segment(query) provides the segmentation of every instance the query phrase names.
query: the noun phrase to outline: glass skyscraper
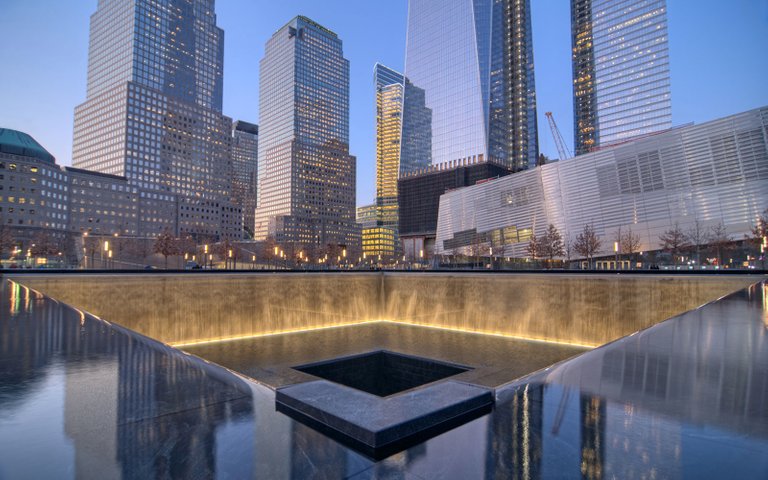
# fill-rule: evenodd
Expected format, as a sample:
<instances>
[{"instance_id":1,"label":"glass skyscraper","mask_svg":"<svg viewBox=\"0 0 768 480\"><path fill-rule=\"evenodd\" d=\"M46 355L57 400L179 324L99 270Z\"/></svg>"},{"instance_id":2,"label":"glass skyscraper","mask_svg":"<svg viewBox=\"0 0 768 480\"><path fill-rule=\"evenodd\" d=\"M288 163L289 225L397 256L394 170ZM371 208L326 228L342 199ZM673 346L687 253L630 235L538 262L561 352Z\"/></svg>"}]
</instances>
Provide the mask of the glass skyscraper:
<instances>
[{"instance_id":1,"label":"glass skyscraper","mask_svg":"<svg viewBox=\"0 0 768 480\"><path fill-rule=\"evenodd\" d=\"M377 63L374 67L374 81L376 96L376 197L373 209L375 213L372 226L363 222L362 240L363 252L377 260L379 256L386 261L390 261L395 257L398 250L397 229L398 223L397 182L403 167L400 162L402 116L405 81L403 75L383 65ZM359 213L358 208L358 223L361 223Z\"/></svg>"},{"instance_id":2,"label":"glass skyscraper","mask_svg":"<svg viewBox=\"0 0 768 480\"><path fill-rule=\"evenodd\" d=\"M73 162L74 167L127 177L131 185L140 188L144 204L150 206L141 212L140 235L153 235L167 228L177 235L188 234L213 238L239 236L239 214L229 202L231 167L229 156L232 120L222 115L222 104L224 33L216 24L215 0L99 0L97 10L91 18L87 98L75 111Z\"/></svg>"},{"instance_id":3,"label":"glass skyscraper","mask_svg":"<svg viewBox=\"0 0 768 480\"><path fill-rule=\"evenodd\" d=\"M396 199L397 195L397 182L400 172L400 142L404 80L402 74L377 63L374 68L374 77L376 93L376 144L377 166L376 189L376 204L381 205L383 210L379 216L387 223L396 225L397 221ZM391 213L385 210L384 205L395 207ZM391 222L389 218L384 217L392 217Z\"/></svg>"},{"instance_id":4,"label":"glass skyscraper","mask_svg":"<svg viewBox=\"0 0 768 480\"><path fill-rule=\"evenodd\" d=\"M349 154L349 61L343 57L342 42L335 33L305 17L300 16L293 19L275 33L266 44L265 55L260 64L260 142L258 158L259 178L255 238L261 240L269 236L279 243L291 242L321 248L333 245L358 245L360 232L355 222L356 159Z\"/></svg>"},{"instance_id":5,"label":"glass skyscraper","mask_svg":"<svg viewBox=\"0 0 768 480\"><path fill-rule=\"evenodd\" d=\"M429 148L431 164L465 165L490 161L514 170L523 170L535 165L538 154L534 71L529 0L409 0L405 73L406 81L401 162L407 165L422 162L425 147ZM431 117L426 124L424 115L411 116L412 103L421 101L418 91L423 91L423 102ZM409 98L409 84L419 90Z\"/></svg>"},{"instance_id":6,"label":"glass skyscraper","mask_svg":"<svg viewBox=\"0 0 768 480\"><path fill-rule=\"evenodd\" d=\"M256 188L258 176L257 166L258 154L258 126L244 121L234 121L232 135L232 181L231 190L233 203L242 210L243 227L252 237L255 223L255 213L257 192Z\"/></svg>"},{"instance_id":7,"label":"glass skyscraper","mask_svg":"<svg viewBox=\"0 0 768 480\"><path fill-rule=\"evenodd\" d=\"M671 104L666 0L571 0L575 148L577 155L585 153L596 147L671 128Z\"/></svg>"}]
</instances>

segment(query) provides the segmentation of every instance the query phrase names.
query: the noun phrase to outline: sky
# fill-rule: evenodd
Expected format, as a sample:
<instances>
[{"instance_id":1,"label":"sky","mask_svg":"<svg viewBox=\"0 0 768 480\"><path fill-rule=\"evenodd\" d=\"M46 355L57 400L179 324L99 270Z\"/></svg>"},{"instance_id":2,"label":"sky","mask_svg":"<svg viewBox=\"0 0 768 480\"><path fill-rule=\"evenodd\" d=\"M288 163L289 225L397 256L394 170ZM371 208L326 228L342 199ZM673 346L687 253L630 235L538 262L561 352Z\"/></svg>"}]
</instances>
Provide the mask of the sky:
<instances>
[{"instance_id":1,"label":"sky","mask_svg":"<svg viewBox=\"0 0 768 480\"><path fill-rule=\"evenodd\" d=\"M216 0L217 24L225 30L224 114L233 118L258 123L258 65L269 37L295 15L302 14L335 31L344 43L344 54L350 61L350 152L357 157L357 205L371 203L375 195L375 102L372 69L376 61L401 71L404 59L407 9L407 0ZM75 106L85 101L89 18L96 9L97 0L0 0L0 128L10 128L30 134L64 165L71 165L72 125ZM768 105L768 0L667 0L670 42L673 125L698 123ZM570 12L568 0L531 0L540 151L555 159L558 155L544 113L551 111L569 147L573 152L573 118L570 53Z\"/></svg>"}]
</instances>

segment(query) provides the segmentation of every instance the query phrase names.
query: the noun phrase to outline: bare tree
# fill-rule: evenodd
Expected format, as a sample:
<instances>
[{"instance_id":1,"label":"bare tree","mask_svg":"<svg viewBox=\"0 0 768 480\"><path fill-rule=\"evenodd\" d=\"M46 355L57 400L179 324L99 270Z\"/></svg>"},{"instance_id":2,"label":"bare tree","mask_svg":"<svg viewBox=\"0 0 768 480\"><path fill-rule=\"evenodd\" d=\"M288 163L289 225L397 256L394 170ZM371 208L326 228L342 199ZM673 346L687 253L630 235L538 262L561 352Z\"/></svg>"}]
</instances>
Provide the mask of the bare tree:
<instances>
[{"instance_id":1,"label":"bare tree","mask_svg":"<svg viewBox=\"0 0 768 480\"><path fill-rule=\"evenodd\" d=\"M36 233L32 239L32 244L30 250L33 256L42 256L46 257L59 254L59 245L49 232L41 230Z\"/></svg>"},{"instance_id":2,"label":"bare tree","mask_svg":"<svg viewBox=\"0 0 768 480\"><path fill-rule=\"evenodd\" d=\"M627 231L622 235L620 235L620 249L622 253L629 255L630 265L631 269L634 262L634 255L639 252L640 242L640 236L633 233L630 226Z\"/></svg>"},{"instance_id":3,"label":"bare tree","mask_svg":"<svg viewBox=\"0 0 768 480\"><path fill-rule=\"evenodd\" d=\"M86 262L85 268L94 268L95 266L94 261L96 252L99 251L100 245L99 239L91 235L87 235L84 233L83 241L84 255ZM90 261L86 260L90 257Z\"/></svg>"},{"instance_id":4,"label":"bare tree","mask_svg":"<svg viewBox=\"0 0 768 480\"><path fill-rule=\"evenodd\" d=\"M0 218L0 257L2 257L6 252L10 252L15 245L14 240L13 234L10 227L9 227L2 222L3 218Z\"/></svg>"},{"instance_id":5,"label":"bare tree","mask_svg":"<svg viewBox=\"0 0 768 480\"><path fill-rule=\"evenodd\" d=\"M588 224L584 226L583 232L578 235L574 244L574 250L580 255L587 258L589 262L589 267L591 270L594 254L601 250L602 242L595 232L594 228Z\"/></svg>"},{"instance_id":6,"label":"bare tree","mask_svg":"<svg viewBox=\"0 0 768 480\"><path fill-rule=\"evenodd\" d=\"M759 245L763 243L765 238L768 237L768 209L765 209L762 214L758 216L756 222L751 228L751 233L752 235L751 240L755 243Z\"/></svg>"},{"instance_id":7,"label":"bare tree","mask_svg":"<svg viewBox=\"0 0 768 480\"><path fill-rule=\"evenodd\" d=\"M622 229L620 226L614 233L613 244L615 255L617 262L616 268L619 269L619 260L623 260L623 251L621 247L623 236Z\"/></svg>"},{"instance_id":8,"label":"bare tree","mask_svg":"<svg viewBox=\"0 0 768 480\"><path fill-rule=\"evenodd\" d=\"M279 248L273 236L267 236L263 244L263 253L262 257L268 261L276 262L278 255L276 248L279 250Z\"/></svg>"},{"instance_id":9,"label":"bare tree","mask_svg":"<svg viewBox=\"0 0 768 480\"><path fill-rule=\"evenodd\" d=\"M674 264L678 265L678 257L688 245L685 233L681 229L678 222L675 222L673 228L665 231L659 238L661 248L672 255Z\"/></svg>"},{"instance_id":10,"label":"bare tree","mask_svg":"<svg viewBox=\"0 0 768 480\"><path fill-rule=\"evenodd\" d=\"M135 261L142 262L152 253L152 245L150 240L148 239L132 237L123 237L121 241L121 246L125 254L131 259Z\"/></svg>"},{"instance_id":11,"label":"bare tree","mask_svg":"<svg viewBox=\"0 0 768 480\"><path fill-rule=\"evenodd\" d=\"M568 268L570 268L570 264L573 252L574 241L571 238L570 234L566 234L564 240L564 248L566 261L568 265Z\"/></svg>"},{"instance_id":12,"label":"bare tree","mask_svg":"<svg viewBox=\"0 0 768 480\"><path fill-rule=\"evenodd\" d=\"M551 265L555 257L561 257L565 254L563 240L562 242L562 237L558 230L553 224L549 224L548 228L542 236L538 239L540 254L542 256L548 258L548 268L551 268Z\"/></svg>"},{"instance_id":13,"label":"bare tree","mask_svg":"<svg viewBox=\"0 0 768 480\"><path fill-rule=\"evenodd\" d=\"M768 209L766 209L758 218L755 224L751 229L752 241L758 245L762 245L762 254L763 268L765 268L765 255L768 254L768 230Z\"/></svg>"},{"instance_id":14,"label":"bare tree","mask_svg":"<svg viewBox=\"0 0 768 480\"><path fill-rule=\"evenodd\" d=\"M182 238L178 239L178 248L179 254L184 255L190 256L196 254L197 246L195 240L189 235L187 235Z\"/></svg>"},{"instance_id":15,"label":"bare tree","mask_svg":"<svg viewBox=\"0 0 768 480\"><path fill-rule=\"evenodd\" d=\"M541 247L539 239L534 235L532 235L528 244L526 247L526 251L528 255L532 258L535 264L537 260L541 255Z\"/></svg>"},{"instance_id":16,"label":"bare tree","mask_svg":"<svg viewBox=\"0 0 768 480\"><path fill-rule=\"evenodd\" d=\"M473 264L473 269L477 264L481 263L481 257L483 253L484 249L479 235L474 235L468 248L468 252Z\"/></svg>"},{"instance_id":17,"label":"bare tree","mask_svg":"<svg viewBox=\"0 0 768 480\"><path fill-rule=\"evenodd\" d=\"M718 265L722 266L722 253L733 247L733 241L728 234L726 227L722 221L710 228L709 239L709 243L716 251Z\"/></svg>"},{"instance_id":18,"label":"bare tree","mask_svg":"<svg viewBox=\"0 0 768 480\"><path fill-rule=\"evenodd\" d=\"M695 252L696 258L696 264L700 266L700 257L701 247L709 243L710 240L708 231L701 223L697 218L686 233L686 240Z\"/></svg>"},{"instance_id":19,"label":"bare tree","mask_svg":"<svg viewBox=\"0 0 768 480\"><path fill-rule=\"evenodd\" d=\"M168 257L174 255L178 254L179 250L178 245L178 240L166 229L155 240L153 247L153 252L163 255L165 260L165 269L168 269Z\"/></svg>"},{"instance_id":20,"label":"bare tree","mask_svg":"<svg viewBox=\"0 0 768 480\"><path fill-rule=\"evenodd\" d=\"M232 257L230 257L230 252L234 257L234 247L232 243L229 238L224 238L224 240L218 243L213 247L213 251L219 258L224 260L225 264L225 268L229 268L233 267L230 264Z\"/></svg>"}]
</instances>

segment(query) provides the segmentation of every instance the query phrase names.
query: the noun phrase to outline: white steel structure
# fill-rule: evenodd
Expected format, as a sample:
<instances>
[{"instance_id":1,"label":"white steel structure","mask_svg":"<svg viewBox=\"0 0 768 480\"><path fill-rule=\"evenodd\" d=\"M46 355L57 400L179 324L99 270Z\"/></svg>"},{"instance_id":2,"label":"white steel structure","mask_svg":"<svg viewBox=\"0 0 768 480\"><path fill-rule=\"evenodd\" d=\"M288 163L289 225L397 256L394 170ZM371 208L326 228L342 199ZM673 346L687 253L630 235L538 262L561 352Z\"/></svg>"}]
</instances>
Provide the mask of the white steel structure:
<instances>
[{"instance_id":1,"label":"white steel structure","mask_svg":"<svg viewBox=\"0 0 768 480\"><path fill-rule=\"evenodd\" d=\"M630 229L641 238L640 251L659 250L659 236L677 223L685 230L697 220L706 227L723 222L734 241L745 237L760 212L768 207L768 106L698 125L680 127L637 139L622 145L551 164L470 187L451 191L441 196L435 249L437 254L460 254L473 245L484 244L493 248L493 255L523 257L531 235L541 235L550 223L555 225L565 238L575 239L587 223L603 238L604 254L613 254L613 240L619 228Z\"/></svg>"}]
</instances>

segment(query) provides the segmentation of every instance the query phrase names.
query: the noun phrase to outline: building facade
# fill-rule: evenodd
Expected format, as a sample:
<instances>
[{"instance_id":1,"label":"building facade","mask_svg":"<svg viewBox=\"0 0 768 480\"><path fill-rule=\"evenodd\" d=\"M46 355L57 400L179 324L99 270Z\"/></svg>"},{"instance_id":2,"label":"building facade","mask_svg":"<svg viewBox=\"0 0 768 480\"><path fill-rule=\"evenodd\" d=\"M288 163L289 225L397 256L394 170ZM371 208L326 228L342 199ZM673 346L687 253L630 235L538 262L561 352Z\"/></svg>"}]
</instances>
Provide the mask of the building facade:
<instances>
[{"instance_id":1,"label":"building facade","mask_svg":"<svg viewBox=\"0 0 768 480\"><path fill-rule=\"evenodd\" d=\"M343 57L342 42L335 33L305 17L300 16L293 19L275 33L266 45L265 55L260 64L260 145L258 155L258 202L256 213L254 239L261 240L271 237L279 243L291 242L322 247L330 245L359 245L359 229L355 221L356 158L349 154L349 61Z\"/></svg>"},{"instance_id":2,"label":"building facade","mask_svg":"<svg viewBox=\"0 0 768 480\"><path fill-rule=\"evenodd\" d=\"M402 74L378 63L374 67L374 81L376 97L376 182L375 215L373 226L363 225L362 236L363 253L372 258L381 258L388 262L399 256L400 245L397 232L398 223L397 182L400 175L413 168L400 163L403 102L404 98L405 80Z\"/></svg>"},{"instance_id":3,"label":"building facade","mask_svg":"<svg viewBox=\"0 0 768 480\"><path fill-rule=\"evenodd\" d=\"M613 242L621 228L640 237L639 251L659 250L659 236L677 225L685 231L698 221L701 227L708 228L722 223L733 240L740 240L748 235L759 214L768 207L768 106L699 125L681 127L580 156L474 186L445 193L440 200L435 252L446 255L466 253L472 245L481 244L492 249L494 255L520 258L527 257L526 247L532 235L541 236L549 224L553 224L565 239L574 240L590 224L603 242L603 250L595 256L614 255Z\"/></svg>"},{"instance_id":4,"label":"building facade","mask_svg":"<svg viewBox=\"0 0 768 480\"><path fill-rule=\"evenodd\" d=\"M401 207L400 211L399 232L405 260L412 261L431 257L434 251L441 195L452 190L477 184L493 178L505 176L513 173L509 168L489 162L449 168L445 165L438 165L402 176L398 183L398 202Z\"/></svg>"},{"instance_id":5,"label":"building facade","mask_svg":"<svg viewBox=\"0 0 768 480\"><path fill-rule=\"evenodd\" d=\"M0 223L6 228L12 229L14 236L30 238L38 230L64 231L68 228L69 218L69 191L67 183L67 174L55 162L55 158L30 136L22 132L0 128Z\"/></svg>"},{"instance_id":6,"label":"building facade","mask_svg":"<svg viewBox=\"0 0 768 480\"><path fill-rule=\"evenodd\" d=\"M0 221L5 228L9 228L16 245L30 245L40 233L45 233L47 237L56 239L57 247L64 253L69 253L73 244L67 243L66 239L82 238L86 234L97 236L116 236L135 237L139 235L139 223L142 216L151 215L157 203L135 187L131 186L125 177L88 171L56 164L54 157L30 136L22 132L8 129L0 129ZM175 223L176 217L169 217Z\"/></svg>"},{"instance_id":7,"label":"building facade","mask_svg":"<svg viewBox=\"0 0 768 480\"><path fill-rule=\"evenodd\" d=\"M64 167L69 194L69 201L68 205L69 215L68 229L70 232L91 233L98 235L117 235L138 236L139 232L140 202L140 194L137 188L129 185L125 177L82 170L71 167Z\"/></svg>"},{"instance_id":8,"label":"building facade","mask_svg":"<svg viewBox=\"0 0 768 480\"><path fill-rule=\"evenodd\" d=\"M233 125L232 152L232 184L231 188L233 203L242 210L242 224L245 232L252 237L255 225L255 212L257 197L257 191L258 171L257 167L258 155L258 125L242 121L236 121Z\"/></svg>"},{"instance_id":9,"label":"building facade","mask_svg":"<svg viewBox=\"0 0 768 480\"><path fill-rule=\"evenodd\" d=\"M666 0L633 0L618 2L610 0L571 0L573 92L574 110L574 142L576 154L581 155L601 146L623 141L642 135L671 128L671 104Z\"/></svg>"},{"instance_id":10,"label":"building facade","mask_svg":"<svg viewBox=\"0 0 768 480\"><path fill-rule=\"evenodd\" d=\"M390 263L398 259L400 250L399 239L397 232L397 225L390 225L386 226L381 224L380 210L378 204L374 204L362 206L357 208L357 222L361 229L361 235L362 259L366 262L379 262Z\"/></svg>"},{"instance_id":11,"label":"building facade","mask_svg":"<svg viewBox=\"0 0 768 480\"><path fill-rule=\"evenodd\" d=\"M222 114L223 64L224 33L216 25L215 0L136 0L125 2L101 0L91 19L87 96L85 102L76 108L73 147L73 167L125 177L132 187L142 190L144 198L158 204L158 211L139 217L140 235L155 235L167 229L176 234L212 238L224 237L228 220L221 215L233 209L230 201L230 178L233 170L230 159L231 121Z\"/></svg>"},{"instance_id":12,"label":"building facade","mask_svg":"<svg viewBox=\"0 0 768 480\"><path fill-rule=\"evenodd\" d=\"M535 166L538 150L534 68L529 0L409 0L405 68L406 83L403 122L402 162L409 164L423 161L423 151L428 147L430 154L429 163L455 166L490 161L516 171Z\"/></svg>"},{"instance_id":13,"label":"building facade","mask_svg":"<svg viewBox=\"0 0 768 480\"><path fill-rule=\"evenodd\" d=\"M404 83L403 75L377 63L374 68L374 75L376 94L376 192L377 224L396 228L398 220L397 205L397 181L401 173L400 156L400 139L402 123L402 110Z\"/></svg>"}]
</instances>

